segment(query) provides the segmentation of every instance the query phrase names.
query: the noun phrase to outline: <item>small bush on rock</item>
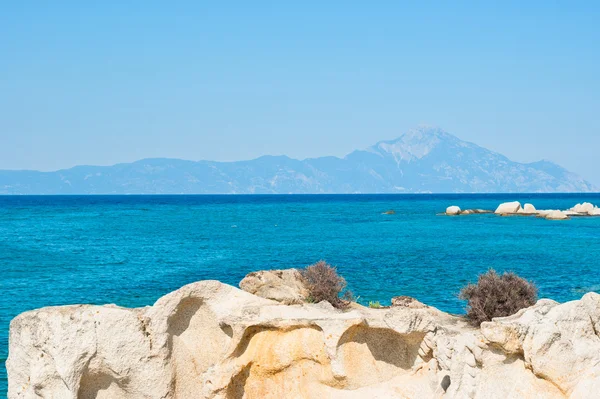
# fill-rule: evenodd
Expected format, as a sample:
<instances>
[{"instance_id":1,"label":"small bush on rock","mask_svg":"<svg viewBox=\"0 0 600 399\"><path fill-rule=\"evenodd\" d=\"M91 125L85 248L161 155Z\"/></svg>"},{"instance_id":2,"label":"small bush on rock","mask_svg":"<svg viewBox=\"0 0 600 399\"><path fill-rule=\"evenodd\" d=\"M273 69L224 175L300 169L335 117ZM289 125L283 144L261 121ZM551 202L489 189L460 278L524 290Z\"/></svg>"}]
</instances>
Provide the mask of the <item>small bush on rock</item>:
<instances>
[{"instance_id":1,"label":"small bush on rock","mask_svg":"<svg viewBox=\"0 0 600 399\"><path fill-rule=\"evenodd\" d=\"M492 269L486 273L479 276L477 284L469 284L461 290L459 297L468 301L467 317L474 325L479 326L482 322L489 321L495 317L503 317L512 315L516 313L520 310L531 306L535 304L537 300L537 288L535 284L522 278L511 272L499 275Z\"/></svg>"},{"instance_id":2,"label":"small bush on rock","mask_svg":"<svg viewBox=\"0 0 600 399\"><path fill-rule=\"evenodd\" d=\"M337 308L345 308L349 305L349 301L340 299L340 293L346 288L346 282L344 278L338 275L336 268L328 264L324 261L320 261L307 267L300 272L306 281L309 294L308 302L317 303L323 301L327 301ZM345 298L352 297L346 291Z\"/></svg>"}]
</instances>

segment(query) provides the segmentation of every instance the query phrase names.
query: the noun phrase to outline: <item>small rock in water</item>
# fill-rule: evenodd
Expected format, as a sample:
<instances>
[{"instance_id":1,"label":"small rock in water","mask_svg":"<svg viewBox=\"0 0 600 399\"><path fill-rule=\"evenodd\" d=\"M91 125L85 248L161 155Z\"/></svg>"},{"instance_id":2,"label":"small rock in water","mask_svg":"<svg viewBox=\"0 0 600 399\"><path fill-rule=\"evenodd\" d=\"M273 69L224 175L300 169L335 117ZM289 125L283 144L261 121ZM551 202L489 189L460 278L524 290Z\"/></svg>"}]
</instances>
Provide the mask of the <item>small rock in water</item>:
<instances>
[{"instance_id":1,"label":"small rock in water","mask_svg":"<svg viewBox=\"0 0 600 399\"><path fill-rule=\"evenodd\" d=\"M526 203L518 212L518 213L525 214L536 214L537 212L535 206L529 203Z\"/></svg>"},{"instance_id":2,"label":"small rock in water","mask_svg":"<svg viewBox=\"0 0 600 399\"><path fill-rule=\"evenodd\" d=\"M552 211L545 215L545 219L550 220L565 220L570 218L563 212L559 210L552 210Z\"/></svg>"},{"instance_id":3,"label":"small rock in water","mask_svg":"<svg viewBox=\"0 0 600 399\"><path fill-rule=\"evenodd\" d=\"M462 212L461 211L460 207L456 206L451 206L446 209L446 215L458 215Z\"/></svg>"},{"instance_id":4,"label":"small rock in water","mask_svg":"<svg viewBox=\"0 0 600 399\"><path fill-rule=\"evenodd\" d=\"M521 204L519 202L515 201L516 202L510 202L499 205L495 212L497 214L514 214L518 212L521 208Z\"/></svg>"},{"instance_id":5,"label":"small rock in water","mask_svg":"<svg viewBox=\"0 0 600 399\"><path fill-rule=\"evenodd\" d=\"M395 211L393 210L389 210L385 212L382 213L386 215L391 215L395 214Z\"/></svg>"}]
</instances>

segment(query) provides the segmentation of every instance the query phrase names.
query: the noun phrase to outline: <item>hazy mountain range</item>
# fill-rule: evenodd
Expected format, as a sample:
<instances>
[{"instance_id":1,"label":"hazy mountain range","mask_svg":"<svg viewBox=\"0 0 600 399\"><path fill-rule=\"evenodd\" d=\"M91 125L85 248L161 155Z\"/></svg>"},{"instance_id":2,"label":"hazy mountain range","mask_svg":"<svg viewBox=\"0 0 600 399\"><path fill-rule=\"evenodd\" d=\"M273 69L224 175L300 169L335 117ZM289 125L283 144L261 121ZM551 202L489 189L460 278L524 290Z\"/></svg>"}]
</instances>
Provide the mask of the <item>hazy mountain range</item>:
<instances>
[{"instance_id":1,"label":"hazy mountain range","mask_svg":"<svg viewBox=\"0 0 600 399\"><path fill-rule=\"evenodd\" d=\"M109 166L80 166L52 172L0 170L0 194L157 194L228 193L235 194L284 193L400 193L527 192L587 192L599 190L577 175L551 162L543 161L525 164L511 161L505 156L460 139L440 129L419 128L402 135L394 140L382 141L364 150L356 150L342 159L333 156L298 160L283 156L264 156L253 160L233 162L193 161L174 159L149 159Z\"/></svg>"}]
</instances>

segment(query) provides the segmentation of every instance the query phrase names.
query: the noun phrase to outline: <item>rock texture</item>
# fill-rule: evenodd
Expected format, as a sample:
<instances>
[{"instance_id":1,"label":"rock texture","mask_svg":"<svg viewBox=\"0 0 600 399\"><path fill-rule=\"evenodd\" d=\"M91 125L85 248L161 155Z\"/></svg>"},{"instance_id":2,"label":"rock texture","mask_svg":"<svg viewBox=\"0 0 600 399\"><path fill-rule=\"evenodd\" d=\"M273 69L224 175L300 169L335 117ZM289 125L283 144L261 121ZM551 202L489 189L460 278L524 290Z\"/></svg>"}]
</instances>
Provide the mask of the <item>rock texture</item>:
<instances>
[{"instance_id":1,"label":"rock texture","mask_svg":"<svg viewBox=\"0 0 600 399\"><path fill-rule=\"evenodd\" d=\"M416 309L426 308L428 306L421 302L411 297L407 296L396 296L398 297L393 297L391 300L391 306L394 307L405 307L409 308Z\"/></svg>"},{"instance_id":2,"label":"rock texture","mask_svg":"<svg viewBox=\"0 0 600 399\"><path fill-rule=\"evenodd\" d=\"M287 269L283 270L271 270L254 272L250 273L241 281L239 285L241 289L252 294L286 304L297 304L306 302L309 292L301 273L296 269Z\"/></svg>"},{"instance_id":3,"label":"rock texture","mask_svg":"<svg viewBox=\"0 0 600 399\"><path fill-rule=\"evenodd\" d=\"M597 398L600 388L600 295L591 293L577 301L561 304L545 299L513 316L484 323L481 329L470 327L461 318L449 315L430 307L399 306L383 309L370 309L357 305L343 312L322 304L284 305L215 281L204 281L188 285L158 300L152 307L129 309L112 306L83 305L45 308L21 314L12 321L10 331L10 354L7 363L9 379L9 398L150 398L163 399L186 398L468 398L494 399L517 398Z\"/></svg>"}]
</instances>

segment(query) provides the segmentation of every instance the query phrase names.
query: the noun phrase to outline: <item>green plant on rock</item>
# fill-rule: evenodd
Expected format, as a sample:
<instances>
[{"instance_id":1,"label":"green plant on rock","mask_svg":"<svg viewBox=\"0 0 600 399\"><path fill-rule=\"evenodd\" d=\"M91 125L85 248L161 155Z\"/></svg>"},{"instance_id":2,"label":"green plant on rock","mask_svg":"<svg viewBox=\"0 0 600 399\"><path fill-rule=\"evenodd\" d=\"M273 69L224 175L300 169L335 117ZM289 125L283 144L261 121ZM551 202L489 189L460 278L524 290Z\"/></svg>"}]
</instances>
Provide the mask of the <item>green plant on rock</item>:
<instances>
[{"instance_id":1,"label":"green plant on rock","mask_svg":"<svg viewBox=\"0 0 600 399\"><path fill-rule=\"evenodd\" d=\"M368 306L370 307L368 308L373 308L377 309L382 308L382 306L379 301L370 301Z\"/></svg>"}]
</instances>

